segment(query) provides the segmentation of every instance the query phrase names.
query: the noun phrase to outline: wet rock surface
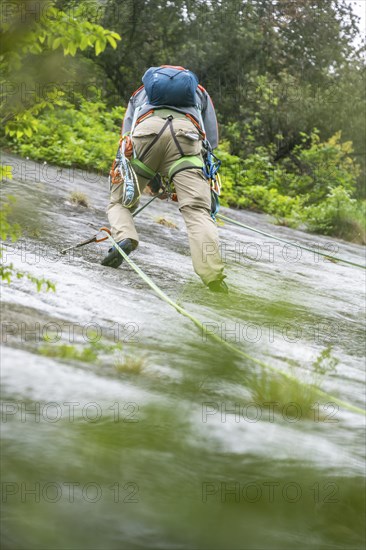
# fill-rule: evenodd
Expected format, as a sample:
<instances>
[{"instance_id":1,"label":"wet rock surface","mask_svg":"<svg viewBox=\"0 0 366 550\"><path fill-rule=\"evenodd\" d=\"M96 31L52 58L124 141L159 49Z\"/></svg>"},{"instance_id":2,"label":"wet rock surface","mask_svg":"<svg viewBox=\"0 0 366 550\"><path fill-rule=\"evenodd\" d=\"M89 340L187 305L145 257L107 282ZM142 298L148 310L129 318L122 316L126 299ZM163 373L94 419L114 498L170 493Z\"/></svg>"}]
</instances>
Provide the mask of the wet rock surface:
<instances>
[{"instance_id":1,"label":"wet rock surface","mask_svg":"<svg viewBox=\"0 0 366 550\"><path fill-rule=\"evenodd\" d=\"M365 408L364 339L365 271L339 264L227 224L219 228L230 296L218 297L209 292L193 272L184 222L175 203L156 200L135 219L142 243L130 257L174 300L204 323L204 333L162 301L127 264L115 270L99 265L110 244L92 244L62 256L59 251L93 235L97 228L107 224L108 178L74 169L62 169L4 154L1 163L13 166L14 180L3 183L3 194L17 197L11 218L22 226L23 236L16 244L5 243L4 258L18 269L55 282L57 292L36 292L34 284L24 278L2 286L3 479L6 483L3 520L6 548L278 548L363 547L362 516L362 488L364 476L364 417L339 406L330 398L313 397L306 386L290 384L286 379L239 356L206 336L211 331L250 355L357 406ZM364 247L273 225L265 215L222 209L223 213L259 230L363 264ZM74 190L86 194L91 207L74 206L69 197ZM173 223L177 229L157 222L160 217ZM31 487L35 494L22 494Z\"/></svg>"}]
</instances>

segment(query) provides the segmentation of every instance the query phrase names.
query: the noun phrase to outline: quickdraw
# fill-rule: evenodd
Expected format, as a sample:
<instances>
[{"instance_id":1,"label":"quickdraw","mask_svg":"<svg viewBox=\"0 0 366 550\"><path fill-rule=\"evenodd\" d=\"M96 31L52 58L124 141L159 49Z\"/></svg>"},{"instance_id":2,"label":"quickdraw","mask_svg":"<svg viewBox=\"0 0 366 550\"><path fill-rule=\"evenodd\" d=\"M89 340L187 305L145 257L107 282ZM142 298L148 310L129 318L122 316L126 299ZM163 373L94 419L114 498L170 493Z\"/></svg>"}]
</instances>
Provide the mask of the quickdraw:
<instances>
[{"instance_id":1,"label":"quickdraw","mask_svg":"<svg viewBox=\"0 0 366 550\"><path fill-rule=\"evenodd\" d=\"M127 208L132 208L137 203L141 196L141 193L137 176L132 164L125 154L126 146L126 139L122 138L118 148L117 153L110 172L110 186L123 184L122 204Z\"/></svg>"},{"instance_id":2,"label":"quickdraw","mask_svg":"<svg viewBox=\"0 0 366 550\"><path fill-rule=\"evenodd\" d=\"M206 140L203 144L205 150L204 159L204 164L203 171L204 175L208 181L211 189L211 216L215 222L216 220L216 216L218 213L220 208L220 204L219 197L221 193L221 180L218 172L221 166L221 160L216 157L212 151L210 144Z\"/></svg>"},{"instance_id":3,"label":"quickdraw","mask_svg":"<svg viewBox=\"0 0 366 550\"><path fill-rule=\"evenodd\" d=\"M105 227L101 227L98 232L97 234L90 238L75 245L66 248L61 251L61 254L65 255L67 251L81 247L91 243L98 243L104 241L108 239L108 235L110 236L111 235L111 231L107 228ZM107 236L102 237L98 238L99 233L103 231L106 232Z\"/></svg>"},{"instance_id":4,"label":"quickdraw","mask_svg":"<svg viewBox=\"0 0 366 550\"><path fill-rule=\"evenodd\" d=\"M105 227L101 227L96 235L90 238L75 245L68 247L60 251L61 255L65 255L67 251L79 248L92 243L98 243L107 240L109 236L103 236L105 237L98 238L99 233L103 231L111 235L111 230ZM142 211L151 203L158 198L162 198L162 197L165 192L165 188L163 188L142 206L132 214L132 218L136 216Z\"/></svg>"}]
</instances>

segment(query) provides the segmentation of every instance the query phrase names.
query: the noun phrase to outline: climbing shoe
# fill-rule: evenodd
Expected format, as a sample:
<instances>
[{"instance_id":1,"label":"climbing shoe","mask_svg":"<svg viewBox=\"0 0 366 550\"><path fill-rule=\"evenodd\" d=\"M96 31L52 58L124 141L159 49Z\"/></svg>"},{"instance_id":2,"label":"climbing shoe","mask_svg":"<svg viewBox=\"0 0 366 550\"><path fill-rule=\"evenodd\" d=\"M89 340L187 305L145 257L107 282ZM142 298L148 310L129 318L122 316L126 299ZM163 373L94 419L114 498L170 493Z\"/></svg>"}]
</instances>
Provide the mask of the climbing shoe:
<instances>
[{"instance_id":1,"label":"climbing shoe","mask_svg":"<svg viewBox=\"0 0 366 550\"><path fill-rule=\"evenodd\" d=\"M123 258L119 251L113 246L113 247L109 249L108 254L102 261L100 265L116 268L120 266L123 261ZM131 240L127 238L117 243L120 248L128 255L136 248Z\"/></svg>"},{"instance_id":2,"label":"climbing shoe","mask_svg":"<svg viewBox=\"0 0 366 550\"><path fill-rule=\"evenodd\" d=\"M213 281L208 284L208 288L213 292L220 293L228 294L229 290L227 285L223 279L218 279Z\"/></svg>"}]
</instances>

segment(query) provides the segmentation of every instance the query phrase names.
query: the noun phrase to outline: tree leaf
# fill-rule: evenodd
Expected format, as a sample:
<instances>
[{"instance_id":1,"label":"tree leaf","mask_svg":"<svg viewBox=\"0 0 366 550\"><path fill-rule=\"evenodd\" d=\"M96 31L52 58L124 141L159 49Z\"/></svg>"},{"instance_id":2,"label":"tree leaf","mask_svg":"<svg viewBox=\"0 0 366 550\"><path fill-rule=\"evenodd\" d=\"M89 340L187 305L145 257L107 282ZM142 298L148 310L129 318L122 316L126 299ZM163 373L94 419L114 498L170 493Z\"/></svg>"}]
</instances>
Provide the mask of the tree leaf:
<instances>
[{"instance_id":1,"label":"tree leaf","mask_svg":"<svg viewBox=\"0 0 366 550\"><path fill-rule=\"evenodd\" d=\"M61 42L61 37L57 37L57 39L56 37L52 44L52 50L54 50L58 48L60 46Z\"/></svg>"},{"instance_id":2,"label":"tree leaf","mask_svg":"<svg viewBox=\"0 0 366 550\"><path fill-rule=\"evenodd\" d=\"M110 44L113 48L114 49L118 48L117 47L117 43L115 39L110 35L107 35L107 39Z\"/></svg>"},{"instance_id":3,"label":"tree leaf","mask_svg":"<svg viewBox=\"0 0 366 550\"><path fill-rule=\"evenodd\" d=\"M95 52L97 56L103 51L103 48L100 40L98 38L95 43Z\"/></svg>"},{"instance_id":4,"label":"tree leaf","mask_svg":"<svg viewBox=\"0 0 366 550\"><path fill-rule=\"evenodd\" d=\"M91 43L90 38L88 35L83 35L80 42L80 46L79 46L82 51L84 51L88 46L92 45L92 41Z\"/></svg>"},{"instance_id":5,"label":"tree leaf","mask_svg":"<svg viewBox=\"0 0 366 550\"><path fill-rule=\"evenodd\" d=\"M71 56L75 56L77 49L77 45L75 43L71 43L69 46L69 52Z\"/></svg>"}]
</instances>

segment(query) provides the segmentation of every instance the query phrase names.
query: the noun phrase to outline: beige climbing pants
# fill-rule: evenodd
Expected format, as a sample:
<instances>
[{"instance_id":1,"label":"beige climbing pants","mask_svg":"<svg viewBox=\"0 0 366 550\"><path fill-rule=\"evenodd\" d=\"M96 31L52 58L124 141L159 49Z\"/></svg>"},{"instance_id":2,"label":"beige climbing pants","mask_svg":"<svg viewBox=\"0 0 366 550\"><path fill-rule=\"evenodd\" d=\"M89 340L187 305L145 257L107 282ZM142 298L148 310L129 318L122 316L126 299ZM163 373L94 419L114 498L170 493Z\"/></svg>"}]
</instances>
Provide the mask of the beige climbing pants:
<instances>
[{"instance_id":1,"label":"beige climbing pants","mask_svg":"<svg viewBox=\"0 0 366 550\"><path fill-rule=\"evenodd\" d=\"M210 188L200 168L192 168L178 171L172 178L177 195L179 207L186 225L194 270L206 284L223 277L223 271L224 267L220 256L218 235L216 225L210 215L211 205L211 199ZM201 138L194 124L187 118L174 118L159 138L148 151L144 153L166 123L166 119L154 115L144 120L136 126L132 138L136 157L143 155L142 162L153 171L158 172L163 176L168 177L173 164L182 157L182 151L185 156L196 156L200 158L202 146ZM107 212L114 239L118 242L126 238L132 239L138 243L139 239L130 210L121 204L123 184L111 184L111 197ZM141 192L150 180L138 175Z\"/></svg>"}]
</instances>

